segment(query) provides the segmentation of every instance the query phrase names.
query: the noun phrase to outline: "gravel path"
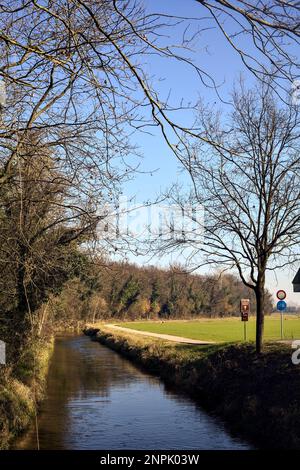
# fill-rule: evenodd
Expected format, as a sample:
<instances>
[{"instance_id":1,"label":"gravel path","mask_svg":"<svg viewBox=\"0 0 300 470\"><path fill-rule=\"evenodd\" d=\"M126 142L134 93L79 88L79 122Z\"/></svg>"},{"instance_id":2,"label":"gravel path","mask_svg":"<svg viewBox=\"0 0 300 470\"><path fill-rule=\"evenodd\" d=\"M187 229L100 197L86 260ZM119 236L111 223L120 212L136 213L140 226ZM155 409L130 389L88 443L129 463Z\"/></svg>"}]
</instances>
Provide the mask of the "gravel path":
<instances>
[{"instance_id":1,"label":"gravel path","mask_svg":"<svg viewBox=\"0 0 300 470\"><path fill-rule=\"evenodd\" d=\"M129 333L132 333L143 336L148 336L158 338L175 342L180 343L193 344L198 345L215 344L215 342L209 341L204 341L187 338L182 337L173 335L163 334L154 333L143 331L136 330L111 324L106 324L106 326L112 329L122 331Z\"/></svg>"}]
</instances>

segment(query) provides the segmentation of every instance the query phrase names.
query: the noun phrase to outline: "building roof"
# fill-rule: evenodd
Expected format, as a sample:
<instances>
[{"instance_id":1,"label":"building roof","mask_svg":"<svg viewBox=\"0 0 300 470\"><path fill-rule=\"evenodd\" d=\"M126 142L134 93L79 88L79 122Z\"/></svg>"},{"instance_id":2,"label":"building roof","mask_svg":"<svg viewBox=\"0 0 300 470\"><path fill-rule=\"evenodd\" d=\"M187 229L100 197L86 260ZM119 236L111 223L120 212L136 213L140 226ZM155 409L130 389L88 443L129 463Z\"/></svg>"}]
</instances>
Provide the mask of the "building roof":
<instances>
[{"instance_id":1,"label":"building roof","mask_svg":"<svg viewBox=\"0 0 300 470\"><path fill-rule=\"evenodd\" d=\"M300 268L299 268L292 282L292 284L300 284Z\"/></svg>"}]
</instances>

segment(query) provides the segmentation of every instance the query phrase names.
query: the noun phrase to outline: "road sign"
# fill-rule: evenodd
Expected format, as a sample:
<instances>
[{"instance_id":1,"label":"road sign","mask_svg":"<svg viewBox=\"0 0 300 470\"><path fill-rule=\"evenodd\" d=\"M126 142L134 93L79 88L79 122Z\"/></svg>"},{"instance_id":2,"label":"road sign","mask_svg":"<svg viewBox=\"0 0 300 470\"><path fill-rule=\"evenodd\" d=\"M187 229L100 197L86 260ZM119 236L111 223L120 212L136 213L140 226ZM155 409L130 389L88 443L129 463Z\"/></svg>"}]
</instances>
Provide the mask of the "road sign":
<instances>
[{"instance_id":1,"label":"road sign","mask_svg":"<svg viewBox=\"0 0 300 470\"><path fill-rule=\"evenodd\" d=\"M241 298L240 303L241 321L244 322L244 341L248 340L247 339L247 328L246 326L248 321L248 317L250 312L250 300L248 299L242 299Z\"/></svg>"},{"instance_id":2,"label":"road sign","mask_svg":"<svg viewBox=\"0 0 300 470\"><path fill-rule=\"evenodd\" d=\"M241 312L241 320L244 322L248 321L248 312Z\"/></svg>"},{"instance_id":3,"label":"road sign","mask_svg":"<svg viewBox=\"0 0 300 470\"><path fill-rule=\"evenodd\" d=\"M279 300L277 303L277 311L278 309L281 313L280 318L280 326L281 334L281 338L282 340L284 336L283 327L283 312L286 310L287 306L286 302L283 300Z\"/></svg>"},{"instance_id":4,"label":"road sign","mask_svg":"<svg viewBox=\"0 0 300 470\"><path fill-rule=\"evenodd\" d=\"M248 317L250 312L250 300L248 299L241 299L240 304L241 320L244 321L248 321Z\"/></svg>"},{"instance_id":5,"label":"road sign","mask_svg":"<svg viewBox=\"0 0 300 470\"><path fill-rule=\"evenodd\" d=\"M280 300L284 300L286 297L286 292L283 290L278 290L276 294L277 298Z\"/></svg>"},{"instance_id":6,"label":"road sign","mask_svg":"<svg viewBox=\"0 0 300 470\"><path fill-rule=\"evenodd\" d=\"M277 310L282 311L286 310L287 306L286 302L283 300L281 300L277 302Z\"/></svg>"}]
</instances>

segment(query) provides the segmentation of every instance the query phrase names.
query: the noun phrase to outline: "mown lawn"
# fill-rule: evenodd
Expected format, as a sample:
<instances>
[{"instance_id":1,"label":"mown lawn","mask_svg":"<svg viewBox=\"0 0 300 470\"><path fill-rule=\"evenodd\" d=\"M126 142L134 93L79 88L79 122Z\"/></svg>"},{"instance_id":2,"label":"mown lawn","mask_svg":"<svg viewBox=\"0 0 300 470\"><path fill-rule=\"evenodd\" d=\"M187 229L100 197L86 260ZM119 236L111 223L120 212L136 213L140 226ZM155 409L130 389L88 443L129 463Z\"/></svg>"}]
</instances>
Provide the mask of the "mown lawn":
<instances>
[{"instance_id":1,"label":"mown lawn","mask_svg":"<svg viewBox=\"0 0 300 470\"><path fill-rule=\"evenodd\" d=\"M168 334L195 339L222 342L238 341L243 340L244 330L244 325L239 318L228 318L224 319L206 319L186 321L180 320L162 322L158 321L128 322L119 325L137 330L164 334ZM300 339L300 316L284 315L284 339ZM265 339L268 340L280 339L280 316L276 314L265 317ZM254 340L255 336L255 318L251 317L247 324L247 340Z\"/></svg>"}]
</instances>

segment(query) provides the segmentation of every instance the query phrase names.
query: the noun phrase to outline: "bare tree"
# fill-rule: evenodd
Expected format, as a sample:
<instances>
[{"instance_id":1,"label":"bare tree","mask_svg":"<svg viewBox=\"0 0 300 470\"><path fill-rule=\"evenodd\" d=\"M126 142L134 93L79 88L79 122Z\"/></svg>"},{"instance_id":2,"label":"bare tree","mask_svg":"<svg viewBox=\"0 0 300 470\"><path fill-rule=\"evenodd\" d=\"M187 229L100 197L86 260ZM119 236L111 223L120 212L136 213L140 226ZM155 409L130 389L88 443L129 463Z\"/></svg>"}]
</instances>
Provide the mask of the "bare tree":
<instances>
[{"instance_id":1,"label":"bare tree","mask_svg":"<svg viewBox=\"0 0 300 470\"><path fill-rule=\"evenodd\" d=\"M30 137L19 150L19 159L13 167L10 179L0 187L0 267L2 275L0 282L1 289L0 302L2 312L1 321L15 325L15 332L34 325L34 312L48 297L50 292L54 292L60 289L69 276L72 276L73 264L79 245L93 238L99 218L93 198L85 197L79 198L75 179L62 169L53 152L43 142L39 133L31 131Z\"/></svg>"},{"instance_id":2,"label":"bare tree","mask_svg":"<svg viewBox=\"0 0 300 470\"><path fill-rule=\"evenodd\" d=\"M299 62L297 51L299 46L300 28L300 3L296 0L240 0L236 1L224 0L195 0L200 4L200 8L207 11L224 38L235 51L246 68L258 78L265 80L272 77L273 83L269 82L275 93L285 99L286 91L290 91L290 83L298 78Z\"/></svg>"},{"instance_id":3,"label":"bare tree","mask_svg":"<svg viewBox=\"0 0 300 470\"><path fill-rule=\"evenodd\" d=\"M246 66L257 76L264 78L269 74L282 87L294 79L294 68L298 65L293 53L299 37L299 8L297 4L276 0L275 6L268 2L263 7L260 2L234 4L221 0L210 2L198 2L200 14L198 18L178 17L171 12L167 14L149 12L139 1L107 0L72 0L62 1L14 0L0 4L0 74L6 85L6 109L1 103L0 136L0 158L2 162L0 184L10 178L20 150L33 131L42 131L44 141L52 148L64 167L74 179L82 194L93 194L101 206L104 200L115 198L120 191L120 184L136 170L138 163L132 156L137 152L130 143L129 135L132 131L149 129L157 125L169 146L180 161L185 157L187 136L206 139L196 126L184 126L174 117L185 105L178 103L169 104L169 99L161 96L152 77L146 72L145 61L153 55L177 62L192 69L203 85L217 88L214 79L190 57L190 49L202 34L215 23L224 36L240 55ZM238 48L235 43L241 35L251 36L252 52ZM167 33L179 25L184 33L177 44L172 45ZM187 34L190 23L194 23L192 34ZM232 20L227 30L226 18Z\"/></svg>"},{"instance_id":4,"label":"bare tree","mask_svg":"<svg viewBox=\"0 0 300 470\"><path fill-rule=\"evenodd\" d=\"M203 205L205 212L203 238L200 243L193 231L187 229L184 235L165 244L168 249L189 246L189 259L197 267L197 255L199 265L209 265L236 270L245 285L254 290L256 298L256 351L261 353L264 326L266 273L284 268L300 258L300 131L299 112L297 107L281 105L276 101L269 86L261 86L247 91L243 86L233 94L233 111L227 121L205 109L201 109L199 118L203 133L211 144L207 145L196 143L191 149L185 160L185 167L192 179L194 189L189 199L189 203ZM175 197L173 192L172 198L180 202L184 212L186 200Z\"/></svg>"},{"instance_id":5,"label":"bare tree","mask_svg":"<svg viewBox=\"0 0 300 470\"><path fill-rule=\"evenodd\" d=\"M272 1L231 2L222 0L199 1L199 18L177 17L171 10L169 14L150 13L136 0L71 0L63 1L13 0L2 2L0 6L0 74L6 82L8 99L6 115L0 130L1 159L7 159L0 182L9 176L10 163L15 158L17 150L28 129L46 129L49 145L56 146L65 162L69 164L81 157L81 170L88 172L92 169L101 175L103 161L111 162L117 153L120 163L130 152L125 144L128 127L143 129L148 126L158 126L171 149L181 159L182 153L178 142L184 145L185 134L198 135L197 129L180 124L174 117L174 111L182 109L182 105L175 103L171 106L168 99L161 97L151 77L146 73L145 57L155 55L190 66L204 85L216 87L213 77L189 56L190 48L200 34L215 25L251 72L262 79L271 74L277 85L276 89L290 87L299 67L295 53L299 38L299 2L278 0ZM172 45L167 32L180 23L184 34L178 44ZM79 146L72 145L74 137L82 139ZM191 22L195 24L192 35L187 34ZM242 47L241 43L250 45L250 51L246 46Z\"/></svg>"}]
</instances>

